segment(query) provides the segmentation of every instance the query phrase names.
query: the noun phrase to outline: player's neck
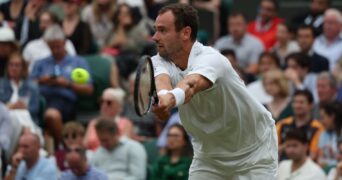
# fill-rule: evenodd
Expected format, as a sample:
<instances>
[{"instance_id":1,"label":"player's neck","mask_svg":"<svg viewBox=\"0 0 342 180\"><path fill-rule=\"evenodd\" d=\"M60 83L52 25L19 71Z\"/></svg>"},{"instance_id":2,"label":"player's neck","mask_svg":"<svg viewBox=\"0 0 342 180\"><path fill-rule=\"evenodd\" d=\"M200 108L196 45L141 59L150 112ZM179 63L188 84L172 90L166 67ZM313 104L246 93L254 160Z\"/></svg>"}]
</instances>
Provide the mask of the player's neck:
<instances>
[{"instance_id":1,"label":"player's neck","mask_svg":"<svg viewBox=\"0 0 342 180\"><path fill-rule=\"evenodd\" d=\"M191 50L194 43L195 42L192 42L188 43L184 44L184 45L181 49L179 53L175 54L175 57L172 58L174 63L178 67L182 70L188 69L187 68L188 62Z\"/></svg>"}]
</instances>

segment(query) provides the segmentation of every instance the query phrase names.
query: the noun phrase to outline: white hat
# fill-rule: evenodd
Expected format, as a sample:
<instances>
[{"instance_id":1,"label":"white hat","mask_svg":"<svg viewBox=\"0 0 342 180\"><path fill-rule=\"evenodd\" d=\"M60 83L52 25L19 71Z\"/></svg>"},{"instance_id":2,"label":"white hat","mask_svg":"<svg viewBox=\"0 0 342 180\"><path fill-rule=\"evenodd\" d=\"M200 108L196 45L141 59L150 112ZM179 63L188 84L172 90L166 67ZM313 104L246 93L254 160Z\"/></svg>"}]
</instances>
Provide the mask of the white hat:
<instances>
[{"instance_id":1,"label":"white hat","mask_svg":"<svg viewBox=\"0 0 342 180\"><path fill-rule=\"evenodd\" d=\"M7 27L1 27L0 30L0 42L14 42L16 41L15 36L15 35L12 29Z\"/></svg>"}]
</instances>

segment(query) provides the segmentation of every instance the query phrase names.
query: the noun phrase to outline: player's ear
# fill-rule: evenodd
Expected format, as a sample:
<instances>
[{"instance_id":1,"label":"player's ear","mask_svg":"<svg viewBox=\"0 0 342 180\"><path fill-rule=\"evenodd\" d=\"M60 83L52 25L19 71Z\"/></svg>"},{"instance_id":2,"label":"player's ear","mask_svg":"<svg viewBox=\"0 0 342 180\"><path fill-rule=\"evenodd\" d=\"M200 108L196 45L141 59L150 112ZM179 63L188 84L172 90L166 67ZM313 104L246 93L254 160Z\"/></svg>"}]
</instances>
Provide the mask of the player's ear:
<instances>
[{"instance_id":1,"label":"player's ear","mask_svg":"<svg viewBox=\"0 0 342 180\"><path fill-rule=\"evenodd\" d=\"M191 38L191 35L192 31L191 27L187 26L183 28L182 33L182 38L183 40L187 40Z\"/></svg>"}]
</instances>

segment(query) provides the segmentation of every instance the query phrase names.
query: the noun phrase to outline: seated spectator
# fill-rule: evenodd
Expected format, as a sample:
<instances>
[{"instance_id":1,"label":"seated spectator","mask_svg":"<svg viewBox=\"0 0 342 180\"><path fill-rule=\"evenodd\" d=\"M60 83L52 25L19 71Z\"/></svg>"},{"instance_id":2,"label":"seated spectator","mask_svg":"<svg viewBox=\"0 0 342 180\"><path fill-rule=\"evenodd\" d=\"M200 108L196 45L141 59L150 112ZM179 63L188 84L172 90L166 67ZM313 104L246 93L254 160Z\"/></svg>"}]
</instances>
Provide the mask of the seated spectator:
<instances>
[{"instance_id":1,"label":"seated spectator","mask_svg":"<svg viewBox=\"0 0 342 180\"><path fill-rule=\"evenodd\" d=\"M43 37L40 37L36 39L28 42L28 43L23 50L23 55L25 60L28 62L29 66L29 71L31 72L34 65L37 61L47 57L51 55L51 51L46 41ZM49 12L45 11L38 17L40 17L39 26L41 32L45 33L46 29L51 26L55 24L58 24L58 18ZM71 41L67 39L65 44L65 48L69 55L75 55L76 53L75 49Z\"/></svg>"},{"instance_id":2,"label":"seated spectator","mask_svg":"<svg viewBox=\"0 0 342 180\"><path fill-rule=\"evenodd\" d=\"M6 66L6 75L4 78L0 78L0 89L3 89L0 92L0 101L6 104L9 109L14 109L28 110L30 114L32 119L36 124L36 125L40 125L38 116L39 110L39 90L37 84L32 81L28 79L27 65L20 53L18 52L12 54L9 58L8 64Z\"/></svg>"},{"instance_id":3,"label":"seated spectator","mask_svg":"<svg viewBox=\"0 0 342 180\"><path fill-rule=\"evenodd\" d=\"M338 160L336 167L332 168L329 172L328 174L328 178L326 179L331 180L342 180L342 139L339 139L337 145L338 143L338 151L337 162Z\"/></svg>"},{"instance_id":4,"label":"seated spectator","mask_svg":"<svg viewBox=\"0 0 342 180\"><path fill-rule=\"evenodd\" d=\"M285 58L290 54L295 52L299 52L300 49L297 43L297 42L292 40L292 36L290 31L289 26L283 23L279 23L281 24L278 24L276 32L276 43L272 49L272 50L278 57L283 68L285 67Z\"/></svg>"},{"instance_id":5,"label":"seated spectator","mask_svg":"<svg viewBox=\"0 0 342 180\"><path fill-rule=\"evenodd\" d=\"M65 32L67 38L71 40L72 43L75 47L77 54L82 55L90 54L92 53L92 49L93 38L90 29L89 25L81 20L80 15L80 9L82 4L82 0L64 0L63 6L64 16L63 24L64 34Z\"/></svg>"},{"instance_id":6,"label":"seated spectator","mask_svg":"<svg viewBox=\"0 0 342 180\"><path fill-rule=\"evenodd\" d=\"M257 16L256 20L253 21L248 24L248 32L255 36L261 40L266 50L270 50L274 45L276 42L276 33L278 24L282 23L284 21L278 17L277 18L278 4L276 0L261 0L260 2L259 13Z\"/></svg>"},{"instance_id":7,"label":"seated spectator","mask_svg":"<svg viewBox=\"0 0 342 180\"><path fill-rule=\"evenodd\" d=\"M104 90L102 95L100 111L100 117L92 120L90 122L88 125L85 137L85 145L87 149L96 150L100 145L100 140L97 135L95 127L99 119L105 119L116 123L118 127L118 133L122 136L126 136L132 138L134 135L132 122L128 119L120 116L123 109L123 105L124 101L125 93L121 88L108 88Z\"/></svg>"},{"instance_id":8,"label":"seated spectator","mask_svg":"<svg viewBox=\"0 0 342 180\"><path fill-rule=\"evenodd\" d=\"M273 53L265 52L260 55L258 64L259 78L259 79L247 85L247 89L249 93L256 98L260 103L265 104L266 104L272 101L272 97L266 93L266 92L263 86L262 79L263 76L267 71L275 69L280 69L280 62L276 55Z\"/></svg>"},{"instance_id":9,"label":"seated spectator","mask_svg":"<svg viewBox=\"0 0 342 180\"><path fill-rule=\"evenodd\" d=\"M154 163L150 169L149 179L154 180L166 180L171 179L184 180L188 180L188 173L192 160L192 149L191 144L186 132L182 126L178 124L175 124L170 127L167 134L167 144L166 155L162 156Z\"/></svg>"},{"instance_id":10,"label":"seated spectator","mask_svg":"<svg viewBox=\"0 0 342 180\"><path fill-rule=\"evenodd\" d=\"M333 71L336 67L338 63L338 61L342 56L342 33L341 35L342 27L342 15L340 11L336 9L328 9L327 11L326 9L324 16L323 33L319 36L316 39L313 46L313 50L319 54L325 57L329 60L330 70L331 71Z\"/></svg>"},{"instance_id":11,"label":"seated spectator","mask_svg":"<svg viewBox=\"0 0 342 180\"><path fill-rule=\"evenodd\" d=\"M284 74L281 70L271 70L266 72L263 76L262 81L263 81L263 85L266 91L266 93L272 96L272 101L266 104L265 105L265 106L271 113L275 121L277 122L282 119L286 118L293 115L293 111L292 110L290 92L289 83Z\"/></svg>"},{"instance_id":12,"label":"seated spectator","mask_svg":"<svg viewBox=\"0 0 342 180\"><path fill-rule=\"evenodd\" d=\"M220 51L227 49L231 49L235 51L237 59L239 66L243 69L245 73L256 74L258 70L258 59L257 59L264 50L263 46L261 41L252 35L247 32L247 21L244 15L240 13L231 14L228 18L228 23L227 23L230 35L227 35L218 39L215 43L214 47Z\"/></svg>"},{"instance_id":13,"label":"seated spectator","mask_svg":"<svg viewBox=\"0 0 342 180\"><path fill-rule=\"evenodd\" d=\"M37 62L34 66L30 77L39 83L40 94L44 96L46 100L46 110L44 118L45 120L45 125L48 131L55 141L55 145L58 145L62 139L61 134L62 126L62 122L65 122L74 119L75 113L75 105L77 98L77 94L91 94L93 91L92 80L91 76L85 84L79 84L72 81L70 75L73 69L78 68L82 68L89 72L90 72L89 66L85 60L77 56L68 56L65 49L65 36L61 28L57 25L51 25L46 31L43 37L47 43L52 53L52 55Z\"/></svg>"},{"instance_id":14,"label":"seated spectator","mask_svg":"<svg viewBox=\"0 0 342 180\"><path fill-rule=\"evenodd\" d=\"M90 160L90 164L98 169L104 171L108 175L109 179L132 179L143 180L146 178L147 160L147 156L144 148L141 144L137 142L124 137L120 138L117 125L115 122L106 120L101 118L96 124L96 132L100 140L101 145L96 151Z\"/></svg>"},{"instance_id":15,"label":"seated spectator","mask_svg":"<svg viewBox=\"0 0 342 180\"><path fill-rule=\"evenodd\" d=\"M29 180L45 179L54 180L58 180L58 171L56 165L52 161L40 156L39 155L40 146L39 139L36 135L29 133L25 133L20 137L19 144L19 148L17 152L13 156L12 161L11 168L8 174L4 180L13 180L11 179L20 180L24 179Z\"/></svg>"},{"instance_id":16,"label":"seated spectator","mask_svg":"<svg viewBox=\"0 0 342 180\"><path fill-rule=\"evenodd\" d=\"M40 22L39 17L42 12L47 4L47 0L30 0L28 1L24 11L24 15L19 17L19 19L17 19L16 24L14 28L16 38L20 43L21 47L25 47L28 42L32 40L36 39L40 37L42 33L39 26Z\"/></svg>"},{"instance_id":17,"label":"seated spectator","mask_svg":"<svg viewBox=\"0 0 342 180\"><path fill-rule=\"evenodd\" d=\"M337 96L337 82L334 76L331 74L327 72L322 72L317 76L317 80L316 87L317 85L318 102L315 103L313 107L313 117L316 119L320 119L320 107L324 105L325 104L335 101Z\"/></svg>"},{"instance_id":18,"label":"seated spectator","mask_svg":"<svg viewBox=\"0 0 342 180\"><path fill-rule=\"evenodd\" d=\"M81 16L82 21L86 22L90 27L93 37L100 49L107 43L109 39L114 25L113 24L111 20L112 20L117 3L116 1L108 0L94 0L91 4L87 5L83 10Z\"/></svg>"},{"instance_id":19,"label":"seated spectator","mask_svg":"<svg viewBox=\"0 0 342 180\"><path fill-rule=\"evenodd\" d=\"M86 149L79 145L74 144L70 146L67 151L68 151L66 158L68 165L70 169L63 172L60 179L63 180L88 179L86 180L108 180L108 179L107 175L103 172L92 166L88 164L86 154Z\"/></svg>"},{"instance_id":20,"label":"seated spectator","mask_svg":"<svg viewBox=\"0 0 342 180\"><path fill-rule=\"evenodd\" d=\"M298 129L296 129L287 132L284 140L285 144L285 149L286 153L290 160L285 160L280 162L278 170L278 175L277 180L289 180L287 179L296 180L311 180L315 179L320 180L325 180L326 176L323 170L313 161L307 155L307 150L308 152L310 142L307 137L305 132Z\"/></svg>"},{"instance_id":21,"label":"seated spectator","mask_svg":"<svg viewBox=\"0 0 342 180\"><path fill-rule=\"evenodd\" d=\"M8 61L10 55L14 52L18 51L19 49L19 47L15 39L15 36L13 30L7 27L0 27L0 68L0 77L3 77L5 74L5 68Z\"/></svg>"},{"instance_id":22,"label":"seated spectator","mask_svg":"<svg viewBox=\"0 0 342 180\"><path fill-rule=\"evenodd\" d=\"M55 156L59 169L63 171L64 170L67 168L67 164L65 160L66 151L73 145L78 145L83 146L83 142L85 133L85 129L81 123L72 121L73 122L67 122L67 123L63 125L62 133L63 137L63 148L59 149L55 151Z\"/></svg>"},{"instance_id":23,"label":"seated spectator","mask_svg":"<svg viewBox=\"0 0 342 180\"><path fill-rule=\"evenodd\" d=\"M310 0L309 8L307 11L301 12L297 14L292 18L291 23L292 26L295 30L302 25L312 26L314 31L314 36L316 36L322 33L323 28L323 24L324 12L329 8L331 4L331 0Z\"/></svg>"},{"instance_id":24,"label":"seated spectator","mask_svg":"<svg viewBox=\"0 0 342 180\"><path fill-rule=\"evenodd\" d=\"M291 130L298 129L306 133L308 137L310 148L309 146L309 151L310 157L314 160L316 160L318 156L318 144L320 136L324 129L323 125L317 120L312 118L311 111L312 109L313 97L309 90L298 90L293 94L292 107L294 115L279 121L276 125L279 147L280 160L285 159L286 155L283 154L286 146L285 141L286 133Z\"/></svg>"},{"instance_id":25,"label":"seated spectator","mask_svg":"<svg viewBox=\"0 0 342 180\"><path fill-rule=\"evenodd\" d=\"M317 75L313 73L310 73L309 69L310 67L310 60L308 56L302 53L293 53L286 57L286 65L285 76L290 80L291 84L291 94L297 89L301 90L306 89L310 90L314 97L314 102L317 102L318 100L317 90L316 86L317 82Z\"/></svg>"},{"instance_id":26,"label":"seated spectator","mask_svg":"<svg viewBox=\"0 0 342 180\"><path fill-rule=\"evenodd\" d=\"M307 54L310 58L310 72L317 73L319 73L323 71L329 71L329 63L328 59L316 53L313 49L313 44L315 40L314 31L313 27L303 25L305 26L300 26L297 31L297 41L302 53L303 53Z\"/></svg>"},{"instance_id":27,"label":"seated spectator","mask_svg":"<svg viewBox=\"0 0 342 180\"><path fill-rule=\"evenodd\" d=\"M0 14L4 15L3 16L3 19L8 23L11 28L15 27L15 23L17 20L18 19L24 15L24 12L27 2L23 0L14 0L4 3L0 4Z\"/></svg>"},{"instance_id":28,"label":"seated spectator","mask_svg":"<svg viewBox=\"0 0 342 180\"><path fill-rule=\"evenodd\" d=\"M132 137L134 140L142 142L149 139L149 138L153 138L157 137L156 126L155 122L156 123L157 119L155 115L153 113L149 113L141 117L137 115L134 105L134 85L135 81L136 73L132 73L129 78L129 94L127 100L124 102L122 116L127 118L133 122L134 128L133 126L135 136Z\"/></svg>"},{"instance_id":29,"label":"seated spectator","mask_svg":"<svg viewBox=\"0 0 342 180\"><path fill-rule=\"evenodd\" d=\"M342 106L340 103L336 102L331 102L322 106L320 110L322 123L324 125L325 129L326 130L321 133L318 147L319 145L319 153L318 162L324 169L328 169L336 166L337 162L338 149L337 145L338 137L340 137L342 128L342 123L340 120L342 117Z\"/></svg>"}]
</instances>

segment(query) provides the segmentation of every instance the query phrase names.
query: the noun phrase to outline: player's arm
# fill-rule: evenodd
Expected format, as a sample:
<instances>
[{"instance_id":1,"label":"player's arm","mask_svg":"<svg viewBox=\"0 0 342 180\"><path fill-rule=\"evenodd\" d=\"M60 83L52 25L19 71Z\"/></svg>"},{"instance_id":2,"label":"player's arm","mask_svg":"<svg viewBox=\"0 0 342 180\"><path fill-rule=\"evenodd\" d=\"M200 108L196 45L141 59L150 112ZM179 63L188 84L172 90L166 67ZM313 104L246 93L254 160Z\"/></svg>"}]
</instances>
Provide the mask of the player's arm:
<instances>
[{"instance_id":1,"label":"player's arm","mask_svg":"<svg viewBox=\"0 0 342 180\"><path fill-rule=\"evenodd\" d=\"M170 90L172 89L171 80L169 75L164 73L165 74L161 74L155 77L156 88L157 92L159 92L164 89L165 90Z\"/></svg>"}]
</instances>

